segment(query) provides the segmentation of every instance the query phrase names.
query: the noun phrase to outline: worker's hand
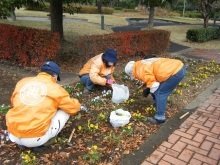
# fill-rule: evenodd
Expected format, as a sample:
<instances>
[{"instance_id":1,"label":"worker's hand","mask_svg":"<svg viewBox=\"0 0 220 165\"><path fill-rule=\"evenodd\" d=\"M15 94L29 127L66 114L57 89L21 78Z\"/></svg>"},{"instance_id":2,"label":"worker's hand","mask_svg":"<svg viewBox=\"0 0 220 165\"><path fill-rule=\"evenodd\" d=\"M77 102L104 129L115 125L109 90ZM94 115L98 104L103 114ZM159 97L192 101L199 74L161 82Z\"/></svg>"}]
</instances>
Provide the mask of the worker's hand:
<instances>
[{"instance_id":1,"label":"worker's hand","mask_svg":"<svg viewBox=\"0 0 220 165\"><path fill-rule=\"evenodd\" d=\"M80 111L88 112L88 108L85 106L81 106L80 109Z\"/></svg>"},{"instance_id":2,"label":"worker's hand","mask_svg":"<svg viewBox=\"0 0 220 165\"><path fill-rule=\"evenodd\" d=\"M107 85L111 85L115 83L115 81L111 79L107 79L106 83Z\"/></svg>"},{"instance_id":3,"label":"worker's hand","mask_svg":"<svg viewBox=\"0 0 220 165\"><path fill-rule=\"evenodd\" d=\"M142 93L144 97L148 97L148 96L150 93L150 88L145 88Z\"/></svg>"}]
</instances>

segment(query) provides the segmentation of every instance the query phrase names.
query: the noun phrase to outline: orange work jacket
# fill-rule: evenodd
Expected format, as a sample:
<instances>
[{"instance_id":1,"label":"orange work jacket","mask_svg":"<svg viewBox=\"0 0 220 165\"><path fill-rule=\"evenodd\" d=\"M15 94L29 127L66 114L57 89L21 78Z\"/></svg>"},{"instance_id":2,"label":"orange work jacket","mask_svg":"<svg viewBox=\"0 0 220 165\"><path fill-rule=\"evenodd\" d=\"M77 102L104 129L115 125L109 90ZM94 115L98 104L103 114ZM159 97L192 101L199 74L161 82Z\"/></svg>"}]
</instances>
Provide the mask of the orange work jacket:
<instances>
[{"instance_id":1,"label":"orange work jacket","mask_svg":"<svg viewBox=\"0 0 220 165\"><path fill-rule=\"evenodd\" d=\"M146 87L150 88L153 84L155 82L163 82L167 80L167 79L175 74L183 67L183 63L179 60L166 58L151 58L149 59L141 60L134 63L132 70L132 75L133 73L134 78L138 79L145 83L146 83Z\"/></svg>"},{"instance_id":2,"label":"orange work jacket","mask_svg":"<svg viewBox=\"0 0 220 165\"><path fill-rule=\"evenodd\" d=\"M79 74L79 76L81 76L85 74L89 74L91 81L95 84L101 85L104 86L106 85L106 78L103 78L106 76L110 74L112 79L114 80L113 73L115 69L115 67L114 66L108 67L107 68L102 60L102 57L103 53L102 53L90 59L83 67L80 71Z\"/></svg>"},{"instance_id":3,"label":"orange work jacket","mask_svg":"<svg viewBox=\"0 0 220 165\"><path fill-rule=\"evenodd\" d=\"M60 109L71 115L76 114L79 110L81 105L77 99L70 98L69 94L63 87L56 83L52 76L44 72L40 72L36 77L28 77L21 80L17 83L14 91L12 95L11 100L12 107L6 115L6 124L9 132L17 137L22 138L26 138L39 137L45 135L51 123L51 119L53 118L56 113L58 109Z\"/></svg>"}]
</instances>

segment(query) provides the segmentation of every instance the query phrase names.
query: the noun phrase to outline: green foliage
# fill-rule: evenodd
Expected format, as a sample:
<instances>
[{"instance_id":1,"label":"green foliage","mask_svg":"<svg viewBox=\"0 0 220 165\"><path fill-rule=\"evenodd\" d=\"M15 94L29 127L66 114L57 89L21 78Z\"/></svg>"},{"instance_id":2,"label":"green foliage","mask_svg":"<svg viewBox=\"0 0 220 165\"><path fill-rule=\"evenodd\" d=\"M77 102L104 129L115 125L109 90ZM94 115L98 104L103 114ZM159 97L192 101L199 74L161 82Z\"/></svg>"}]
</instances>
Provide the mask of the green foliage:
<instances>
[{"instance_id":1,"label":"green foliage","mask_svg":"<svg viewBox=\"0 0 220 165\"><path fill-rule=\"evenodd\" d=\"M129 136L133 135L134 131L134 130L131 126L131 124L129 124L127 125L122 127L122 132L125 136Z\"/></svg>"},{"instance_id":2,"label":"green foliage","mask_svg":"<svg viewBox=\"0 0 220 165\"><path fill-rule=\"evenodd\" d=\"M69 86L64 86L63 88L71 95L73 91L73 87Z\"/></svg>"},{"instance_id":3,"label":"green foliage","mask_svg":"<svg viewBox=\"0 0 220 165\"><path fill-rule=\"evenodd\" d=\"M34 165L39 163L37 162L35 153L34 153L29 150L27 151L22 152L20 156L22 160L22 165Z\"/></svg>"},{"instance_id":4,"label":"green foliage","mask_svg":"<svg viewBox=\"0 0 220 165\"><path fill-rule=\"evenodd\" d=\"M195 12L191 11L191 13L189 10L187 13L186 11L184 15L185 17L196 18L203 18L201 13L199 12Z\"/></svg>"},{"instance_id":5,"label":"green foliage","mask_svg":"<svg viewBox=\"0 0 220 165\"><path fill-rule=\"evenodd\" d=\"M161 7L165 5L166 5L166 0L143 0L142 3L143 4L147 6L152 6L156 7L161 6Z\"/></svg>"},{"instance_id":6,"label":"green foliage","mask_svg":"<svg viewBox=\"0 0 220 165\"><path fill-rule=\"evenodd\" d=\"M122 10L124 8L120 7L114 7L115 10Z\"/></svg>"},{"instance_id":7,"label":"green foliage","mask_svg":"<svg viewBox=\"0 0 220 165\"><path fill-rule=\"evenodd\" d=\"M7 106L3 104L0 106L0 113L6 114L9 110L11 107L9 106Z\"/></svg>"},{"instance_id":8,"label":"green foliage","mask_svg":"<svg viewBox=\"0 0 220 165\"><path fill-rule=\"evenodd\" d=\"M124 12L140 12L140 10L134 9L123 9Z\"/></svg>"},{"instance_id":9,"label":"green foliage","mask_svg":"<svg viewBox=\"0 0 220 165\"><path fill-rule=\"evenodd\" d=\"M220 38L220 29L218 28L199 28L197 29L189 29L186 34L186 38L191 41L196 42L205 42L211 40Z\"/></svg>"},{"instance_id":10,"label":"green foliage","mask_svg":"<svg viewBox=\"0 0 220 165\"><path fill-rule=\"evenodd\" d=\"M80 4L76 4L72 5L64 4L63 7L63 12L72 14L76 13L93 14L98 14L98 8L95 6L85 6ZM44 11L49 12L50 10L50 5L47 3L42 4L37 6L32 5L34 6L26 6L26 9L29 10ZM114 8L108 7L102 7L102 13L105 14L113 14L114 10Z\"/></svg>"},{"instance_id":11,"label":"green foliage","mask_svg":"<svg viewBox=\"0 0 220 165\"><path fill-rule=\"evenodd\" d=\"M127 1L122 1L120 4L121 7L123 8L130 9L134 9L136 6L137 5L135 1L133 0L125 0Z\"/></svg>"},{"instance_id":12,"label":"green foliage","mask_svg":"<svg viewBox=\"0 0 220 165\"><path fill-rule=\"evenodd\" d=\"M19 8L18 9L22 7L22 5L28 5L34 3L36 4L34 5L38 5L44 2L42 1L44 0L34 0L36 1L32 0L1 0L0 5L0 18L6 16L6 17L10 15L11 12L14 11L15 8Z\"/></svg>"},{"instance_id":13,"label":"green foliage","mask_svg":"<svg viewBox=\"0 0 220 165\"><path fill-rule=\"evenodd\" d=\"M83 156L83 159L88 161L93 164L98 162L101 158L102 157L102 153L96 149L98 149L99 148L95 145L93 146L92 146L90 150L89 149L88 153Z\"/></svg>"},{"instance_id":14,"label":"green foliage","mask_svg":"<svg viewBox=\"0 0 220 165\"><path fill-rule=\"evenodd\" d=\"M109 145L116 145L121 141L121 137L118 135L117 135L112 131L110 131L109 135L104 138L104 140L105 140L109 143L111 144Z\"/></svg>"}]
</instances>

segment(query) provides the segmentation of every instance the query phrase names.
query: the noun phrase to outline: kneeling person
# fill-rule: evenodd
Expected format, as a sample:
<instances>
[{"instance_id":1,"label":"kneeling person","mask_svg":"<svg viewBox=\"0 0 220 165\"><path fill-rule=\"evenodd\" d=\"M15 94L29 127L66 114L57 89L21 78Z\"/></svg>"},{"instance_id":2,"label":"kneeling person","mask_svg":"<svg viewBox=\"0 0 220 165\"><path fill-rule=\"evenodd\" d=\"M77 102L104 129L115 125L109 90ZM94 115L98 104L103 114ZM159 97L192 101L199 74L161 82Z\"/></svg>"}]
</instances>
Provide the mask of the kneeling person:
<instances>
[{"instance_id":1,"label":"kneeling person","mask_svg":"<svg viewBox=\"0 0 220 165\"><path fill-rule=\"evenodd\" d=\"M11 141L16 143L20 146L25 147L36 147L44 145L51 139L57 136L57 134L61 131L68 119L70 115L75 115L80 109L81 105L78 100L70 97L68 92L61 86L57 84L57 80L60 81L60 69L58 65L52 61L48 61L43 64L41 68L41 72L37 76L33 77L28 77L21 80L17 83L14 91L12 95L11 100L12 107L6 115L6 123L9 134L9 137Z\"/></svg>"}]
</instances>

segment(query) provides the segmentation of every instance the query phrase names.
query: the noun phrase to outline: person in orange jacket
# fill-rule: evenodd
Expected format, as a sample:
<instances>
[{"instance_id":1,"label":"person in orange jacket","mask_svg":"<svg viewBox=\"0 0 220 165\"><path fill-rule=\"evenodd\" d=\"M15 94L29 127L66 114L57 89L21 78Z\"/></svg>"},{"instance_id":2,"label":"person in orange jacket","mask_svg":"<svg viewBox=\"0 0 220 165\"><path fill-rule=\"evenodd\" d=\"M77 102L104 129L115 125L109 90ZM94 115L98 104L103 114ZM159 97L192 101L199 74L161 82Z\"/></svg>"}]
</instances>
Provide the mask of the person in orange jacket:
<instances>
[{"instance_id":1,"label":"person in orange jacket","mask_svg":"<svg viewBox=\"0 0 220 165\"><path fill-rule=\"evenodd\" d=\"M27 147L32 148L42 147L51 140L53 140L62 129L69 118L70 115L74 115L80 110L81 106L78 100L74 98L70 98L69 94L62 86L57 83L57 80L60 81L60 69L58 65L52 61L49 61L44 63L41 67L41 72L37 76L24 78L17 83L14 91L11 97L12 108L7 112L6 117L6 123L9 134L9 139L13 142L17 143L21 148Z\"/></svg>"},{"instance_id":2,"label":"person in orange jacket","mask_svg":"<svg viewBox=\"0 0 220 165\"><path fill-rule=\"evenodd\" d=\"M130 76L132 80L134 78L139 80L146 84L146 89L144 89L143 93L146 97L149 93L151 93L155 102L156 114L152 117L148 117L148 120L153 123L157 124L162 123L164 123L166 119L165 114L168 96L171 94L174 89L185 76L186 72L186 69L184 65L180 60L167 58L159 58L153 55L147 55L144 60L136 61L131 61L126 64L125 69L126 74Z\"/></svg>"},{"instance_id":3,"label":"person in orange jacket","mask_svg":"<svg viewBox=\"0 0 220 165\"><path fill-rule=\"evenodd\" d=\"M113 49L109 49L104 53L102 53L90 59L83 67L80 71L79 73L80 81L85 85L84 94L88 94L94 87L96 83L96 85L104 86L113 84L115 81L113 75L114 69L115 71L115 66L117 62L117 52Z\"/></svg>"}]
</instances>

